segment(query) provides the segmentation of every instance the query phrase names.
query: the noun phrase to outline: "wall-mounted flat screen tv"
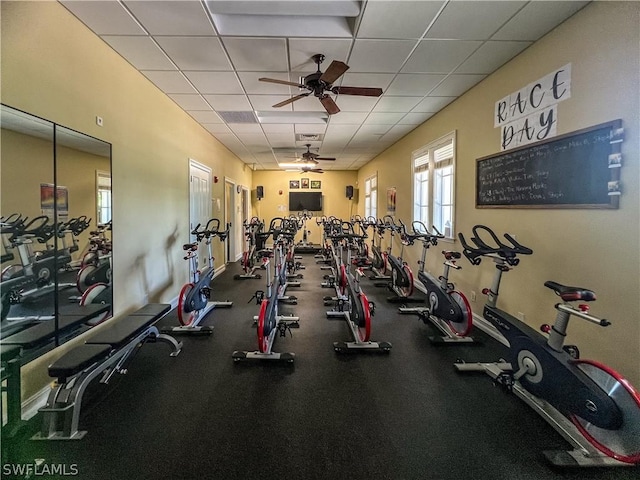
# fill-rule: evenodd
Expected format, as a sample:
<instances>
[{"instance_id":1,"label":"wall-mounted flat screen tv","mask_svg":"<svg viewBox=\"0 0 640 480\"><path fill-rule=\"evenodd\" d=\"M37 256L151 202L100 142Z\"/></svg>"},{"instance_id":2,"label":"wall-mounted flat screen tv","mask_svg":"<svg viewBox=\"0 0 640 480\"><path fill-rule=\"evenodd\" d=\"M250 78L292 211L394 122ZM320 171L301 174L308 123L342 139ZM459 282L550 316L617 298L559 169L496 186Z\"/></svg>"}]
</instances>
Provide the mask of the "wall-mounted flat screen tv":
<instances>
[{"instance_id":1,"label":"wall-mounted flat screen tv","mask_svg":"<svg viewBox=\"0 0 640 480\"><path fill-rule=\"evenodd\" d=\"M322 192L289 192L289 211L301 211L305 210L312 211L322 211Z\"/></svg>"}]
</instances>

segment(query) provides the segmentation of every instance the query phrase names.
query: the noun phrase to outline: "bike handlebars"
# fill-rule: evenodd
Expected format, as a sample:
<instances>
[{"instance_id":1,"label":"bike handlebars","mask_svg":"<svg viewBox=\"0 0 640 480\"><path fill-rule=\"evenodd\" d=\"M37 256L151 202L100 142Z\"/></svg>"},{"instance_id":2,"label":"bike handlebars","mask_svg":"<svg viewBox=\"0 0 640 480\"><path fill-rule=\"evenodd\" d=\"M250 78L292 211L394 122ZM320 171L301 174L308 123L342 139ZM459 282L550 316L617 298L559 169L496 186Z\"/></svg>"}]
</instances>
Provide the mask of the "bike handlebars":
<instances>
[{"instance_id":1,"label":"bike handlebars","mask_svg":"<svg viewBox=\"0 0 640 480\"><path fill-rule=\"evenodd\" d=\"M516 266L520 262L516 255L530 255L534 251L524 246L515 240L510 234L506 233L502 236L510 243L508 244L503 243L493 231L488 227L484 225L477 225L472 228L473 235L470 239L476 247L469 245L462 233L457 234L463 246L463 253L473 265L480 265L482 256L497 255L504 260L511 266ZM484 235L489 235L494 245L489 245L481 236L481 231L485 231Z\"/></svg>"}]
</instances>

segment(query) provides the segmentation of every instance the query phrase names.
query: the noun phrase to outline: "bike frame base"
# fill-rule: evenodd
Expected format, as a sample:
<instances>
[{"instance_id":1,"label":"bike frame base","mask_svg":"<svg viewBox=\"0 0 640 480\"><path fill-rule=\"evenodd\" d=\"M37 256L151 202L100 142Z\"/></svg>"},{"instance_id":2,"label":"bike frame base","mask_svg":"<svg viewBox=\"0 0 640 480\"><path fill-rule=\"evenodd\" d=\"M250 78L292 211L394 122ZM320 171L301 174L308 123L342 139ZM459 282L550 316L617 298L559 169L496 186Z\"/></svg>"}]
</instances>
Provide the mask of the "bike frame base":
<instances>
[{"instance_id":1,"label":"bike frame base","mask_svg":"<svg viewBox=\"0 0 640 480\"><path fill-rule=\"evenodd\" d=\"M450 330L445 322L437 317L429 314L429 309L426 307L399 307L398 311L402 314L409 314L418 315L421 319L428 318L431 323L444 334L441 336L433 336L429 337L430 341L435 344L444 344L449 345L477 343L478 344L477 340L469 336L459 336Z\"/></svg>"},{"instance_id":2,"label":"bike frame base","mask_svg":"<svg viewBox=\"0 0 640 480\"><path fill-rule=\"evenodd\" d=\"M360 341L356 325L351 321L349 312L343 311L327 311L326 314L328 318L342 318L346 320L351 332L352 338L355 340L351 342L334 342L333 347L336 352L351 351L369 351L374 350L384 352L389 352L392 347L391 343L388 342Z\"/></svg>"},{"instance_id":3,"label":"bike frame base","mask_svg":"<svg viewBox=\"0 0 640 480\"><path fill-rule=\"evenodd\" d=\"M571 421L546 401L533 395L523 388L521 384L516 379L512 387L512 392L536 412L574 448L570 450L553 450L543 451L546 460L556 467L633 467L633 464L621 462L602 453L587 441ZM484 372L494 380L502 373L512 371L512 364L505 362L495 362L493 363L455 363L455 369L463 372L476 371Z\"/></svg>"}]
</instances>

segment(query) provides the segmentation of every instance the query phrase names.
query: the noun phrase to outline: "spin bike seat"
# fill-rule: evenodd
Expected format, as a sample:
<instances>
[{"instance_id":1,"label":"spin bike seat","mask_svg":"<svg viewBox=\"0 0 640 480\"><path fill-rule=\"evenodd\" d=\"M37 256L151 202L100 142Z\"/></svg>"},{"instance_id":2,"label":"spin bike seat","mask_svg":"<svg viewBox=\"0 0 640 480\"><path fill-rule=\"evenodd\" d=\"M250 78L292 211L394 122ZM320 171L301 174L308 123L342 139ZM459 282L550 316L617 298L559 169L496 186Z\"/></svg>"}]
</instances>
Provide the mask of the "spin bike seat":
<instances>
[{"instance_id":1,"label":"spin bike seat","mask_svg":"<svg viewBox=\"0 0 640 480\"><path fill-rule=\"evenodd\" d=\"M566 286L552 281L546 281L544 285L551 289L565 301L591 301L596 300L595 292L581 287Z\"/></svg>"}]
</instances>

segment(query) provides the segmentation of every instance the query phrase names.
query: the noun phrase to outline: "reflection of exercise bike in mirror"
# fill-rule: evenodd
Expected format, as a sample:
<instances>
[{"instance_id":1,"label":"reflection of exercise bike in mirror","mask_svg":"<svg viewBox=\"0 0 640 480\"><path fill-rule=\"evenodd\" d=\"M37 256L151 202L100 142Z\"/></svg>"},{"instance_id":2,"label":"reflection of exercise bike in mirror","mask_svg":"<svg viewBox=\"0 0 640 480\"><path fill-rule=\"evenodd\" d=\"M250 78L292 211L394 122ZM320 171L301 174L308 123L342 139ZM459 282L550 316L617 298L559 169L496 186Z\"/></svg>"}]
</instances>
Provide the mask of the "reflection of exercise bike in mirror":
<instances>
[{"instance_id":1,"label":"reflection of exercise bike in mirror","mask_svg":"<svg viewBox=\"0 0 640 480\"><path fill-rule=\"evenodd\" d=\"M248 359L273 360L282 360L293 364L295 354L290 352L284 353L273 352L273 347L276 336L285 337L287 332L291 333L291 327L299 327L299 317L279 314L279 309L281 282L286 279L286 271L283 267L285 262L285 249L288 244L293 242L293 235L285 229L286 223L283 218L274 218L270 223L269 231L258 234L266 240L266 236L272 236L274 244L272 251L264 249L258 252L266 269L267 287L266 294L262 291L257 291L252 298L256 298L260 308L258 316L253 318L256 322L256 328L258 343L258 351L234 351L232 357L235 362ZM271 264L275 265L273 276L271 272Z\"/></svg>"},{"instance_id":2,"label":"reflection of exercise bike in mirror","mask_svg":"<svg viewBox=\"0 0 640 480\"><path fill-rule=\"evenodd\" d=\"M554 326L543 325L540 329L547 337L496 306L502 273L509 271L519 263L518 256L531 254L532 250L520 244L509 234L503 235L508 243L504 243L487 226L477 225L473 228L472 245L459 233L465 255L474 266L480 264L483 257L491 258L497 266L491 288L483 291L488 296L482 315L509 341L507 360L495 363L456 363L458 371L484 371L508 391L512 392L540 415L575 448L569 451L548 451L544 453L548 461L557 466L627 466L640 463L640 393L631 386L629 382L611 368L594 361L580 359L577 347L564 345L569 319L573 316L602 327L610 325L609 321L589 315L586 303L574 307L570 302L588 302L596 299L594 292L585 288L566 286L549 280L544 284L562 299L555 307L557 311Z\"/></svg>"},{"instance_id":3,"label":"reflection of exercise bike in mirror","mask_svg":"<svg viewBox=\"0 0 640 480\"><path fill-rule=\"evenodd\" d=\"M307 229L307 221L311 219L313 216L309 211L305 210L297 214L301 220L302 238L295 246L295 250L299 253L316 253L320 247L313 245L309 240L309 235L311 231Z\"/></svg>"},{"instance_id":4,"label":"reflection of exercise bike in mirror","mask_svg":"<svg viewBox=\"0 0 640 480\"><path fill-rule=\"evenodd\" d=\"M211 244L212 238L217 236L223 243L229 232L229 224L224 232L220 230L220 219L213 218L208 221L205 227L200 230L200 223L190 233L196 237L196 241L183 245L183 249L186 253L184 259L189 261L192 281L185 284L179 293L177 311L180 326L168 327L163 328L163 332L170 332L176 334L212 334L213 327L200 325L204 319L213 308L227 308L232 307L233 303L229 301L210 301L211 295L211 284L215 271ZM204 240L207 247L207 265L203 271L199 270L198 256L199 244Z\"/></svg>"},{"instance_id":5,"label":"reflection of exercise bike in mirror","mask_svg":"<svg viewBox=\"0 0 640 480\"><path fill-rule=\"evenodd\" d=\"M345 289L340 288L339 294L332 302L326 296L324 300L325 305L334 303L334 309L326 312L327 318L344 318L348 324L353 341L347 342L333 342L335 352L354 351L368 351L375 350L385 352L389 352L392 346L389 342L375 342L370 340L371 330L371 318L375 309L374 303L370 302L360 287L360 279L364 274L361 268L355 269L355 274L352 272L350 254L352 247L357 248L353 243L364 240L364 236L355 234L353 229L353 225L349 222L342 222L342 229L338 232L334 231L327 237L343 245L347 251L347 260L346 264L340 260L335 260L341 265L340 276L344 275ZM338 246L337 250L342 256L342 248Z\"/></svg>"},{"instance_id":6,"label":"reflection of exercise bike in mirror","mask_svg":"<svg viewBox=\"0 0 640 480\"><path fill-rule=\"evenodd\" d=\"M412 245L417 240L422 241L423 247L418 276L427 291L427 300L428 306L412 307L400 306L399 312L405 314L416 314L425 324L430 320L445 336L430 337L432 342L452 344L474 342L473 338L469 336L472 326L472 313L469 303L463 293L455 290L455 286L449 282L449 272L451 268L458 269L462 268L455 261L461 257L460 252L448 251L441 251L445 258L443 275L437 278L425 271L426 254L430 246L436 246L439 238L443 238L442 234L434 227L435 234L429 232L425 225L419 221L414 221L412 225L413 234L405 234L408 244Z\"/></svg>"},{"instance_id":7,"label":"reflection of exercise bike in mirror","mask_svg":"<svg viewBox=\"0 0 640 480\"><path fill-rule=\"evenodd\" d=\"M242 265L244 273L234 275L234 280L255 279L261 279L261 274L257 273L254 273L256 269L262 268L257 253L258 251L264 249L263 245L257 246L257 235L261 232L264 227L264 223L257 217L252 217L250 221L244 223L245 236L246 242L246 249L243 253L242 261Z\"/></svg>"}]
</instances>

